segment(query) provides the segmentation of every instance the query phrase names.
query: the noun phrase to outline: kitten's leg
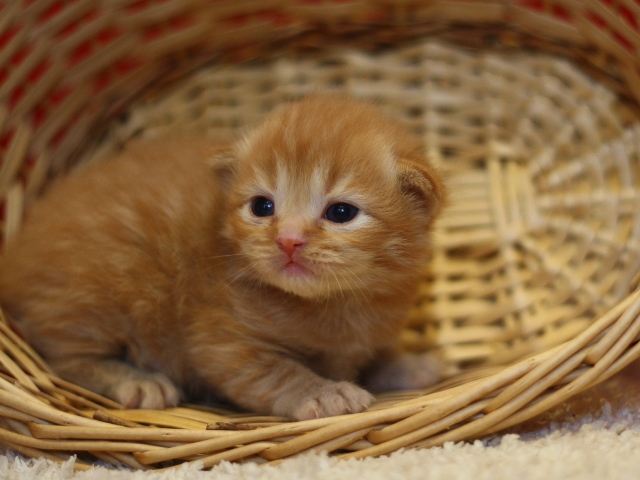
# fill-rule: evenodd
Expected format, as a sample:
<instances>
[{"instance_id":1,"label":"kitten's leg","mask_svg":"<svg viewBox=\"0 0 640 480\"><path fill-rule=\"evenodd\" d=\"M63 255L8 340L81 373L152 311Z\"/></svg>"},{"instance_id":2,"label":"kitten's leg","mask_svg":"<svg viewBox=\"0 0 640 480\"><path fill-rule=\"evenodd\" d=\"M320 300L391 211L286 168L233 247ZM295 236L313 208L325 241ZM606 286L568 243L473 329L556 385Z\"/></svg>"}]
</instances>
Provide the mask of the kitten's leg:
<instances>
[{"instance_id":1,"label":"kitten's leg","mask_svg":"<svg viewBox=\"0 0 640 480\"><path fill-rule=\"evenodd\" d=\"M117 401L128 408L160 409L178 405L180 398L180 392L169 378L163 374L145 371L139 369L121 360L92 357L74 357L49 360L49 364L54 371L62 377L83 387Z\"/></svg>"},{"instance_id":2,"label":"kitten's leg","mask_svg":"<svg viewBox=\"0 0 640 480\"><path fill-rule=\"evenodd\" d=\"M439 381L441 368L439 361L432 355L428 353L417 354L389 351L381 354L381 358L372 365L365 376L365 385L372 391L377 392L395 390L406 390L426 388L433 385Z\"/></svg>"},{"instance_id":3,"label":"kitten's leg","mask_svg":"<svg viewBox=\"0 0 640 480\"><path fill-rule=\"evenodd\" d=\"M364 411L373 402L373 396L363 389L347 381L336 382L321 377L295 359L277 352L262 350L254 346L234 344L218 350L215 348L203 349L197 359L197 369L210 385L215 388L237 404L255 411L262 411L299 420L303 420Z\"/></svg>"}]
</instances>

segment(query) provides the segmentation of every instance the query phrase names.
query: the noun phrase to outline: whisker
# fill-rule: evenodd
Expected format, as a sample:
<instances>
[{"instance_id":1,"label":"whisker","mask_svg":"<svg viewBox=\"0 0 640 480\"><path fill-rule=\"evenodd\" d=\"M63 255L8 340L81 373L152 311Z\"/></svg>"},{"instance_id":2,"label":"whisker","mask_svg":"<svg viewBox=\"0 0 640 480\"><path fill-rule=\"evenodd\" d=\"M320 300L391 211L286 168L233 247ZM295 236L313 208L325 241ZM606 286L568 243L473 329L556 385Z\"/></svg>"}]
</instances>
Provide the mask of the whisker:
<instances>
[{"instance_id":1,"label":"whisker","mask_svg":"<svg viewBox=\"0 0 640 480\"><path fill-rule=\"evenodd\" d=\"M193 264L190 273L186 278L190 279L198 275L213 269L222 265L226 265L233 262L236 258L228 258L231 257L240 257L245 254L233 254L231 255L221 255L217 256L203 257L199 259L193 261ZM202 262L214 260L215 259L224 259L214 263L208 263L203 265Z\"/></svg>"},{"instance_id":2,"label":"whisker","mask_svg":"<svg viewBox=\"0 0 640 480\"><path fill-rule=\"evenodd\" d=\"M345 266L346 272L347 273L359 283L359 289L364 293L365 293L373 298L373 296L374 296L369 287L358 275L353 272L353 270L348 267Z\"/></svg>"},{"instance_id":3,"label":"whisker","mask_svg":"<svg viewBox=\"0 0 640 480\"><path fill-rule=\"evenodd\" d=\"M343 272L336 272L340 274L351 291L355 298L357 296L356 293L348 280L345 276Z\"/></svg>"},{"instance_id":4,"label":"whisker","mask_svg":"<svg viewBox=\"0 0 640 480\"><path fill-rule=\"evenodd\" d=\"M247 272L251 272L251 265L248 265L235 272L229 277L229 281L232 282L237 280L241 277ZM255 277L255 273L253 273L254 275Z\"/></svg>"},{"instance_id":5,"label":"whisker","mask_svg":"<svg viewBox=\"0 0 640 480\"><path fill-rule=\"evenodd\" d=\"M364 301L364 303L370 312L372 318L377 318L375 309L372 303L373 298L374 300L374 295L371 291L366 283L350 269L347 267L345 267L346 271L345 272L352 278L354 278L360 283L355 285L361 293Z\"/></svg>"},{"instance_id":6,"label":"whisker","mask_svg":"<svg viewBox=\"0 0 640 480\"><path fill-rule=\"evenodd\" d=\"M346 302L346 298L342 289L342 286L337 276L335 271L330 272L332 273L338 285L338 290L341 294L344 302L345 300Z\"/></svg>"},{"instance_id":7,"label":"whisker","mask_svg":"<svg viewBox=\"0 0 640 480\"><path fill-rule=\"evenodd\" d=\"M233 257L242 256L245 254L241 253L236 253L238 254L232 254L216 255L206 256L195 260L195 262L200 262L208 260L219 259L217 258Z\"/></svg>"}]
</instances>

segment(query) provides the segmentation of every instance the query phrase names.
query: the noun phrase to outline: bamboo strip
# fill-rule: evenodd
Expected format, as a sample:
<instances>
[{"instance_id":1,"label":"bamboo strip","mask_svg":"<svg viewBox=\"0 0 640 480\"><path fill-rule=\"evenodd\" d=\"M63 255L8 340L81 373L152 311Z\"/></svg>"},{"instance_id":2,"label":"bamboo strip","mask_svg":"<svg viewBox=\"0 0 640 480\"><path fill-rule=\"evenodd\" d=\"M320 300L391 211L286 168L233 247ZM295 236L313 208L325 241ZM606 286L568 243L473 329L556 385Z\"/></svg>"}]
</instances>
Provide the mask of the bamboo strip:
<instances>
[{"instance_id":1,"label":"bamboo strip","mask_svg":"<svg viewBox=\"0 0 640 480\"><path fill-rule=\"evenodd\" d=\"M87 418L59 411L54 408L37 401L31 398L22 396L23 393L19 396L0 389L0 404L10 407L46 421L57 424L93 426L115 427L107 423L100 422ZM0 384L5 380L0 378Z\"/></svg>"},{"instance_id":2,"label":"bamboo strip","mask_svg":"<svg viewBox=\"0 0 640 480\"><path fill-rule=\"evenodd\" d=\"M56 108L55 115L51 115L47 117L36 133L32 141L32 145L35 150L39 152L47 150L47 147L58 132L70 123L86 105L88 96L90 96L92 91L88 85L81 84ZM57 151L55 156L49 157L45 157L46 161L50 162L49 169L49 173L53 170L57 160L60 161Z\"/></svg>"},{"instance_id":3,"label":"bamboo strip","mask_svg":"<svg viewBox=\"0 0 640 480\"><path fill-rule=\"evenodd\" d=\"M382 429L369 435L368 439L374 443L381 443L405 434L448 415L512 383L535 367L541 359L547 358L548 354L556 352L557 348L544 355L531 358L507 368L500 374L478 381L469 390L462 387L457 395L450 397L439 404Z\"/></svg>"},{"instance_id":4,"label":"bamboo strip","mask_svg":"<svg viewBox=\"0 0 640 480\"><path fill-rule=\"evenodd\" d=\"M514 383L497 397L493 401L488 407L486 411L491 411L496 409L503 405L516 396L518 392L525 390L543 377L571 356L586 344L591 341L606 329L622 314L621 321L617 323L614 332L614 336L620 329L617 325L623 325L625 329L640 309L640 292L636 292L607 313L586 330L580 334L573 340L565 344L563 348L545 362L539 365L525 376L521 379Z\"/></svg>"},{"instance_id":5,"label":"bamboo strip","mask_svg":"<svg viewBox=\"0 0 640 480\"><path fill-rule=\"evenodd\" d=\"M495 425L487 433L498 432L519 424L541 413L566 400L576 393L570 392L560 390L541 398L539 401L515 414L508 419ZM580 387L582 391L587 389L607 379L624 368L637 358L640 353L640 343L637 343L633 348L629 350L594 381L587 385Z\"/></svg>"},{"instance_id":6,"label":"bamboo strip","mask_svg":"<svg viewBox=\"0 0 640 480\"><path fill-rule=\"evenodd\" d=\"M59 464L66 462L69 458L61 458L56 455L46 451L24 445L20 443L15 443L4 439L0 441L2 443L12 450L28 457L35 458L45 458L53 461ZM79 471L89 471L94 466L75 460L73 466L74 470Z\"/></svg>"},{"instance_id":7,"label":"bamboo strip","mask_svg":"<svg viewBox=\"0 0 640 480\"><path fill-rule=\"evenodd\" d=\"M20 351L25 353L30 361L24 364L27 369L32 363L35 364L34 371L27 372L36 378L42 375L46 376L46 373L51 373L51 371L44 361L35 352L27 343L14 332L10 328L4 314L0 309L0 331L9 341L8 343L15 345Z\"/></svg>"},{"instance_id":8,"label":"bamboo strip","mask_svg":"<svg viewBox=\"0 0 640 480\"><path fill-rule=\"evenodd\" d=\"M367 428L362 429L346 434L316 445L310 450L317 452L325 452L329 453L338 450L342 449L366 437L367 433L371 431L371 428L367 427Z\"/></svg>"},{"instance_id":9,"label":"bamboo strip","mask_svg":"<svg viewBox=\"0 0 640 480\"><path fill-rule=\"evenodd\" d=\"M103 410L97 410L93 413L92 417L96 420L113 424L118 426L122 426L132 428L144 428L144 425L121 418Z\"/></svg>"},{"instance_id":10,"label":"bamboo strip","mask_svg":"<svg viewBox=\"0 0 640 480\"><path fill-rule=\"evenodd\" d=\"M58 12L58 14L45 23L44 23L37 28L36 32L43 36L53 35L70 23L75 21L91 11L92 4L90 2L86 3L82 2L78 4L70 5L68 8ZM36 15L43 13L49 5L45 2L39 6L41 11L34 14ZM37 8L37 4L32 7Z\"/></svg>"},{"instance_id":11,"label":"bamboo strip","mask_svg":"<svg viewBox=\"0 0 640 480\"><path fill-rule=\"evenodd\" d=\"M124 407L120 404L112 400L97 394L74 384L52 374L47 374L47 376L52 383L61 388L96 403L96 404L104 406L111 409L123 409Z\"/></svg>"},{"instance_id":12,"label":"bamboo strip","mask_svg":"<svg viewBox=\"0 0 640 480\"><path fill-rule=\"evenodd\" d=\"M415 447L422 447L425 442L416 442L448 427L446 418L432 424L410 433L387 441L373 447L370 447L364 450L343 456L345 458L364 458L367 456L375 456L384 454L406 446ZM477 405L473 405L461 410L452 416L454 422L472 415L479 412L478 408L486 407L489 400L485 400ZM369 436L372 436L377 432L373 431ZM434 446L430 442L428 446Z\"/></svg>"},{"instance_id":13,"label":"bamboo strip","mask_svg":"<svg viewBox=\"0 0 640 480\"><path fill-rule=\"evenodd\" d=\"M66 73L66 69L61 64L56 64L47 71L40 79L36 87L27 90L21 100L12 111L10 115L13 118L24 118L38 103L42 101L51 90L60 80L62 75Z\"/></svg>"},{"instance_id":14,"label":"bamboo strip","mask_svg":"<svg viewBox=\"0 0 640 480\"><path fill-rule=\"evenodd\" d=\"M634 299L635 303L630 306L625 312L623 316L612 327L598 343L594 345L585 360L587 363L594 364L601 359L612 346L629 327L629 325L633 322L640 312L640 301L638 295L638 291L633 295L626 298L629 299Z\"/></svg>"},{"instance_id":15,"label":"bamboo strip","mask_svg":"<svg viewBox=\"0 0 640 480\"><path fill-rule=\"evenodd\" d=\"M117 468L123 468L126 464L121 462L112 455L107 453L94 451L90 451L89 454Z\"/></svg>"},{"instance_id":16,"label":"bamboo strip","mask_svg":"<svg viewBox=\"0 0 640 480\"><path fill-rule=\"evenodd\" d=\"M224 418L225 421L249 424L266 423L287 423L292 421L291 418L267 415L258 415L251 413L240 413L229 411ZM170 409L173 414L175 410L181 410L178 406L176 409ZM190 413L188 409L184 411L185 416Z\"/></svg>"},{"instance_id":17,"label":"bamboo strip","mask_svg":"<svg viewBox=\"0 0 640 480\"><path fill-rule=\"evenodd\" d=\"M330 417L280 425L247 431L235 432L231 436L195 442L189 445L185 445L154 452L143 452L135 456L142 464L149 464L181 458L229 448L235 445L244 444L308 432L325 425L339 422L345 417ZM363 414L353 414L350 418Z\"/></svg>"},{"instance_id":18,"label":"bamboo strip","mask_svg":"<svg viewBox=\"0 0 640 480\"><path fill-rule=\"evenodd\" d=\"M94 451L126 452L144 452L152 450L161 449L161 447L139 443L100 441L85 441L63 440L44 440L8 431L0 428L0 441L7 441L43 450L56 450L87 451L85 452Z\"/></svg>"},{"instance_id":19,"label":"bamboo strip","mask_svg":"<svg viewBox=\"0 0 640 480\"><path fill-rule=\"evenodd\" d=\"M518 418L525 420L559 403L592 386L597 378L601 381L611 376L629 363L633 358L633 354L640 354L640 344L636 344L630 351L626 358L612 367L613 362L636 336L640 330L640 317L637 317L634 324L634 328L627 331L624 338L621 338L611 350L606 354L590 369L579 377L550 396L540 401L530 409L522 411ZM498 431L493 428L488 431ZM508 426L511 422L506 423L503 424ZM499 426L506 429L506 426Z\"/></svg>"},{"instance_id":20,"label":"bamboo strip","mask_svg":"<svg viewBox=\"0 0 640 480\"><path fill-rule=\"evenodd\" d=\"M338 423L321 428L266 450L262 455L268 459L275 459L295 454L336 437L353 431L404 419L378 431L373 431L366 437L373 443L383 442L400 435L394 427L404 423L410 425L409 431L415 430L435 419L443 417L472 402L474 398L482 396L478 393L489 393L498 389L512 381L512 377L530 369L537 359L534 358L513 366L505 376L500 378L491 377L484 381L478 381L471 393L465 391L464 386L454 393L447 391L435 394L443 400L437 403L422 401L419 405L415 399L402 403L397 406L378 411L356 415L352 415Z\"/></svg>"},{"instance_id":21,"label":"bamboo strip","mask_svg":"<svg viewBox=\"0 0 640 480\"><path fill-rule=\"evenodd\" d=\"M17 126L15 133L12 139L8 150L3 157L3 162L0 168L0 196L4 197L8 191L12 182L14 181L23 162L28 148L30 138L32 133L31 128L26 122L20 122Z\"/></svg>"},{"instance_id":22,"label":"bamboo strip","mask_svg":"<svg viewBox=\"0 0 640 480\"><path fill-rule=\"evenodd\" d=\"M138 462L130 453L118 452L110 452L110 455L118 461L131 468L137 470L145 471L150 469L149 467Z\"/></svg>"},{"instance_id":23,"label":"bamboo strip","mask_svg":"<svg viewBox=\"0 0 640 480\"><path fill-rule=\"evenodd\" d=\"M367 429L377 425L395 421L410 415L415 415L429 407L433 403L430 401L417 403L416 402L380 410L373 410L365 413L349 415L340 419L342 420L308 432L301 436L286 441L263 452L262 456L268 459L276 459L292 455L329 441L334 438L345 435L357 430Z\"/></svg>"},{"instance_id":24,"label":"bamboo strip","mask_svg":"<svg viewBox=\"0 0 640 480\"><path fill-rule=\"evenodd\" d=\"M20 385L6 379L4 375L0 375L0 389L11 393L15 395L25 402L35 403L44 405L46 403L41 400L36 398L22 387Z\"/></svg>"},{"instance_id":25,"label":"bamboo strip","mask_svg":"<svg viewBox=\"0 0 640 480\"><path fill-rule=\"evenodd\" d=\"M383 455L412 444L418 441L440 432L460 422L477 414L487 405L488 401L480 401L465 407L430 424L406 434L375 444L370 447L361 450L340 455L339 459L360 458L373 457ZM368 437L375 433L373 430Z\"/></svg>"},{"instance_id":26,"label":"bamboo strip","mask_svg":"<svg viewBox=\"0 0 640 480\"><path fill-rule=\"evenodd\" d=\"M97 52L97 54L87 57L80 62L76 64L65 73L65 80L73 82L81 82L82 78L86 78L96 74L107 67L126 57L131 45L134 41L133 35L130 32L114 40L109 48Z\"/></svg>"},{"instance_id":27,"label":"bamboo strip","mask_svg":"<svg viewBox=\"0 0 640 480\"><path fill-rule=\"evenodd\" d=\"M4 31L8 29L12 24L11 22L13 21L20 15L21 5L12 3L6 5L2 12L0 12L0 31Z\"/></svg>"},{"instance_id":28,"label":"bamboo strip","mask_svg":"<svg viewBox=\"0 0 640 480\"><path fill-rule=\"evenodd\" d=\"M267 448L273 444L266 442L257 442L251 444L242 446L197 460L198 463L202 463L204 468L209 468L217 465L224 461L235 461L259 454L266 448Z\"/></svg>"},{"instance_id":29,"label":"bamboo strip","mask_svg":"<svg viewBox=\"0 0 640 480\"><path fill-rule=\"evenodd\" d=\"M81 417L92 418L92 417L83 411L53 396L43 392L37 389L25 388L25 390L32 393L35 398L42 398L48 403L60 410L67 412L72 413Z\"/></svg>"},{"instance_id":30,"label":"bamboo strip","mask_svg":"<svg viewBox=\"0 0 640 480\"><path fill-rule=\"evenodd\" d=\"M553 385L561 378L567 375L568 371L572 370L578 365L580 360L584 358L585 352L579 352L573 357L569 359L557 370L552 372L539 384L532 385L519 395L497 409L490 412L478 419L451 431L425 440L416 445L422 448L427 448L438 445L441 445L449 441L458 441L464 438L475 438L486 432L490 431L492 427L508 417L526 405L533 399L548 387Z\"/></svg>"},{"instance_id":31,"label":"bamboo strip","mask_svg":"<svg viewBox=\"0 0 640 480\"><path fill-rule=\"evenodd\" d=\"M149 424L161 427L169 427L191 429L207 429L207 424L205 423L178 416L172 415L167 410L148 410L137 409L133 410L112 410L105 412L122 420L135 422L139 424Z\"/></svg>"},{"instance_id":32,"label":"bamboo strip","mask_svg":"<svg viewBox=\"0 0 640 480\"><path fill-rule=\"evenodd\" d=\"M94 409L99 409L103 407L81 396L55 386L46 376L45 381L35 378L31 378L41 392L43 391L56 398L61 399L65 399L77 405L79 405L85 408Z\"/></svg>"},{"instance_id":33,"label":"bamboo strip","mask_svg":"<svg viewBox=\"0 0 640 480\"><path fill-rule=\"evenodd\" d=\"M0 344L4 350L8 351L12 357L22 368L26 373L34 378L29 380L35 382L36 379L40 384L54 386L46 376L38 365L13 342L9 340L9 338L0 333ZM0 331L4 334L6 330L11 330L0 321ZM24 385L28 385L28 382L23 382Z\"/></svg>"},{"instance_id":34,"label":"bamboo strip","mask_svg":"<svg viewBox=\"0 0 640 480\"><path fill-rule=\"evenodd\" d=\"M5 205L4 236L5 238L4 251L13 242L18 232L23 219L24 201L24 188L19 182L11 186L8 191L6 196Z\"/></svg>"},{"instance_id":35,"label":"bamboo strip","mask_svg":"<svg viewBox=\"0 0 640 480\"><path fill-rule=\"evenodd\" d=\"M354 452L366 449L366 448L370 448L374 446L375 445L365 439L361 440L355 441L354 443L347 445L344 446L343 449L346 452Z\"/></svg>"},{"instance_id":36,"label":"bamboo strip","mask_svg":"<svg viewBox=\"0 0 640 480\"><path fill-rule=\"evenodd\" d=\"M24 194L27 199L32 199L38 196L46 182L49 169L51 165L51 157L47 152L43 152L38 154L33 167L27 181ZM51 370L45 369L46 372ZM34 135L38 135L39 131Z\"/></svg>"},{"instance_id":37,"label":"bamboo strip","mask_svg":"<svg viewBox=\"0 0 640 480\"><path fill-rule=\"evenodd\" d=\"M18 382L26 387L34 390L38 390L36 386L28 375L7 355L4 351L0 350L0 363Z\"/></svg>"},{"instance_id":38,"label":"bamboo strip","mask_svg":"<svg viewBox=\"0 0 640 480\"><path fill-rule=\"evenodd\" d=\"M29 427L34 437L45 439L68 439L97 440L102 439L114 441L163 442L197 442L205 440L234 436L236 432L220 430L195 430L166 428L130 427L111 428L80 426L67 426L49 425L37 423L30 423Z\"/></svg>"},{"instance_id":39,"label":"bamboo strip","mask_svg":"<svg viewBox=\"0 0 640 480\"><path fill-rule=\"evenodd\" d=\"M4 424L7 429L21 435L25 435L31 437L32 436L27 426L23 423L13 419L7 418L2 420L4 420Z\"/></svg>"},{"instance_id":40,"label":"bamboo strip","mask_svg":"<svg viewBox=\"0 0 640 480\"><path fill-rule=\"evenodd\" d=\"M230 422L235 421L227 416L204 411L181 407L164 410L177 417L180 417L206 424L213 424L217 422ZM247 422L243 419L237 419L240 421Z\"/></svg>"},{"instance_id":41,"label":"bamboo strip","mask_svg":"<svg viewBox=\"0 0 640 480\"><path fill-rule=\"evenodd\" d=\"M26 423L31 422L42 422L39 418L26 414L20 410L2 405L0 405L0 417L5 418L3 419L12 418Z\"/></svg>"}]
</instances>

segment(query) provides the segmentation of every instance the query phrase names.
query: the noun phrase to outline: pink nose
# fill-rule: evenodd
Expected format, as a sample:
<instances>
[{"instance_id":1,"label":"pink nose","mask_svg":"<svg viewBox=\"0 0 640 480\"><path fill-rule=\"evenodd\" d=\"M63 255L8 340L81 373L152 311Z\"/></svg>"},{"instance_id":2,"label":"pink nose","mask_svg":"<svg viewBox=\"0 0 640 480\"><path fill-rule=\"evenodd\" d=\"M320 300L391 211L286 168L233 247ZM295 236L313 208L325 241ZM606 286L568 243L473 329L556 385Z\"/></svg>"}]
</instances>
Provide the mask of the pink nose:
<instances>
[{"instance_id":1,"label":"pink nose","mask_svg":"<svg viewBox=\"0 0 640 480\"><path fill-rule=\"evenodd\" d=\"M305 245L304 239L298 237L292 236L279 236L277 240L278 247L286 253L290 257L292 257L295 251Z\"/></svg>"}]
</instances>

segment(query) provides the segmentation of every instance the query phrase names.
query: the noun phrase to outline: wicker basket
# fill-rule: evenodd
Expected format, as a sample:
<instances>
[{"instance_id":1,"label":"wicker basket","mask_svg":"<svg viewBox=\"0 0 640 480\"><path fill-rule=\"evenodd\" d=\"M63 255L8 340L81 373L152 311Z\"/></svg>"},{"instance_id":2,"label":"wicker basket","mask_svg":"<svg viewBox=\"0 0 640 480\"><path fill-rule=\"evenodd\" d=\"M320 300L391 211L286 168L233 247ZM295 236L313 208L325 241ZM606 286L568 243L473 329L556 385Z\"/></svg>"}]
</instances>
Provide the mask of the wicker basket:
<instances>
[{"instance_id":1,"label":"wicker basket","mask_svg":"<svg viewBox=\"0 0 640 480\"><path fill-rule=\"evenodd\" d=\"M27 455L63 460L73 453L143 470L198 460L211 467L223 460L275 461L316 448L348 458L382 455L404 447L426 447L488 435L520 423L606 379L640 356L640 293L636 289L640 267L640 130L636 105L640 97L640 5L632 0L419 1L415 0L117 0L13 0L0 3L0 196L3 206L2 237L6 246L19 228L25 207L50 180L75 164L110 153L131 137L187 129L226 134L255 123L273 106L316 90L339 90L377 102L424 138L432 159L448 172L453 203L436 227L434 261L425 268L423 289L403 339L408 349L432 349L446 365L447 380L432 390L382 395L366 413L301 422L188 406L162 411L131 411L56 377L6 323L0 322L0 442ZM89 468L90 463L78 461L75 468Z\"/></svg>"}]
</instances>

